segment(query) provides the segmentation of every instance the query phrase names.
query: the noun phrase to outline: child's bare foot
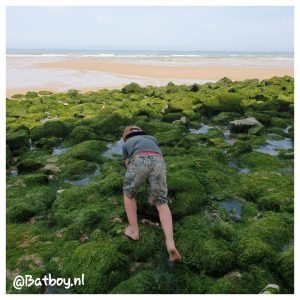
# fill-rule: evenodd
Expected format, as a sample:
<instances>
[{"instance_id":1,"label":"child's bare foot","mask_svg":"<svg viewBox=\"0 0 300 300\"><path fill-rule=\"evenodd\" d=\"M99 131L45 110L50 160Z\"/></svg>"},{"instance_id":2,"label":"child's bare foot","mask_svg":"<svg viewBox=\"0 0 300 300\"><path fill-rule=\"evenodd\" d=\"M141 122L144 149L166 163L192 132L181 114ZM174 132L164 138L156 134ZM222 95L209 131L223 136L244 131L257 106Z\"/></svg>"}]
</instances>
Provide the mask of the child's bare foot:
<instances>
[{"instance_id":1,"label":"child's bare foot","mask_svg":"<svg viewBox=\"0 0 300 300\"><path fill-rule=\"evenodd\" d=\"M181 256L177 250L173 242L171 243L166 243L167 247L167 250L169 254L169 260L173 262L179 262L181 260Z\"/></svg>"},{"instance_id":2,"label":"child's bare foot","mask_svg":"<svg viewBox=\"0 0 300 300\"><path fill-rule=\"evenodd\" d=\"M133 240L138 240L139 238L139 234L138 230L134 230L129 226L125 229L124 234Z\"/></svg>"}]
</instances>

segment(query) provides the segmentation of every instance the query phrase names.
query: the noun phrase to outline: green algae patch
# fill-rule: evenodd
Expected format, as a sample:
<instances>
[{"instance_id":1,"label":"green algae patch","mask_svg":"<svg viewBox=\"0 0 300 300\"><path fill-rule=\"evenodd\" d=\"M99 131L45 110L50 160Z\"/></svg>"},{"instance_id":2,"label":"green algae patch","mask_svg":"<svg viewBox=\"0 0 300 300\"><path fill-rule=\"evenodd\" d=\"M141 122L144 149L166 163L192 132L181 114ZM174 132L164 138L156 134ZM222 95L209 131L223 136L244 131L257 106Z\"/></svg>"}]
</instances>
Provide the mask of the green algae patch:
<instances>
[{"instance_id":1,"label":"green algae patch","mask_svg":"<svg viewBox=\"0 0 300 300\"><path fill-rule=\"evenodd\" d=\"M276 253L284 244L290 240L293 233L292 229L293 225L293 219L286 213L282 214L271 212L260 219L254 219L246 226L239 231L238 238L236 241L236 245L238 254L237 260L240 266L245 267L254 264L268 265L272 260L273 262Z\"/></svg>"},{"instance_id":2,"label":"green algae patch","mask_svg":"<svg viewBox=\"0 0 300 300\"><path fill-rule=\"evenodd\" d=\"M36 141L42 138L53 137L63 138L67 136L68 134L68 128L63 122L59 121L50 121L43 124L45 125L33 127L31 131L31 137L33 141Z\"/></svg>"},{"instance_id":3,"label":"green algae patch","mask_svg":"<svg viewBox=\"0 0 300 300\"><path fill-rule=\"evenodd\" d=\"M260 267L255 266L248 269L247 272L243 272L241 273L237 271L233 271L226 274L225 276L218 279L213 283L212 283L207 292L210 294L258 294L269 282L273 282L275 279L269 271Z\"/></svg>"},{"instance_id":4,"label":"green algae patch","mask_svg":"<svg viewBox=\"0 0 300 300\"><path fill-rule=\"evenodd\" d=\"M11 151L16 151L21 149L22 148L29 148L29 135L28 131L24 129L21 129L13 132L9 132L6 137L6 141Z\"/></svg>"},{"instance_id":5,"label":"green algae patch","mask_svg":"<svg viewBox=\"0 0 300 300\"><path fill-rule=\"evenodd\" d=\"M12 222L23 222L28 220L35 215L41 213L45 213L45 210L50 208L52 204L55 199L55 194L52 189L46 186L35 186L26 188L22 187L14 187L8 190L7 197L7 218Z\"/></svg>"},{"instance_id":6,"label":"green algae patch","mask_svg":"<svg viewBox=\"0 0 300 300\"><path fill-rule=\"evenodd\" d=\"M234 235L234 230L230 225L220 221L212 220L205 216L200 214L186 217L180 221L180 225L176 233L177 242L179 250L182 252L184 262L191 265L208 274L224 274L234 267L235 263L235 256L231 249L231 242ZM224 230L220 230L222 226L224 226Z\"/></svg>"},{"instance_id":7,"label":"green algae patch","mask_svg":"<svg viewBox=\"0 0 300 300\"><path fill-rule=\"evenodd\" d=\"M157 272L150 270L144 270L124 281L114 288L111 292L113 294L163 294L168 293L168 286L166 285L167 277L163 274L157 274Z\"/></svg>"},{"instance_id":8,"label":"green algae patch","mask_svg":"<svg viewBox=\"0 0 300 300\"><path fill-rule=\"evenodd\" d=\"M70 138L74 143L75 144L88 140L92 140L96 139L96 134L87 126L78 126L74 128L70 134Z\"/></svg>"},{"instance_id":9,"label":"green algae patch","mask_svg":"<svg viewBox=\"0 0 300 300\"><path fill-rule=\"evenodd\" d=\"M101 152L103 152L106 148L105 143L102 142L97 140L87 140L89 141L84 141L78 144L71 148L71 149L66 155L67 157L71 157L77 159L89 161L94 162L101 161Z\"/></svg>"},{"instance_id":10,"label":"green algae patch","mask_svg":"<svg viewBox=\"0 0 300 300\"><path fill-rule=\"evenodd\" d=\"M294 248L289 248L278 255L277 262L277 271L292 290L294 287Z\"/></svg>"},{"instance_id":11,"label":"green algae patch","mask_svg":"<svg viewBox=\"0 0 300 300\"><path fill-rule=\"evenodd\" d=\"M74 291L78 293L108 293L112 288L125 279L128 271L128 258L124 255L117 251L114 245L111 241L103 239L102 241L92 241L82 245L74 249L69 257L65 257L64 274L73 277L80 277L82 273L85 275L85 286L78 286L74 287Z\"/></svg>"}]
</instances>

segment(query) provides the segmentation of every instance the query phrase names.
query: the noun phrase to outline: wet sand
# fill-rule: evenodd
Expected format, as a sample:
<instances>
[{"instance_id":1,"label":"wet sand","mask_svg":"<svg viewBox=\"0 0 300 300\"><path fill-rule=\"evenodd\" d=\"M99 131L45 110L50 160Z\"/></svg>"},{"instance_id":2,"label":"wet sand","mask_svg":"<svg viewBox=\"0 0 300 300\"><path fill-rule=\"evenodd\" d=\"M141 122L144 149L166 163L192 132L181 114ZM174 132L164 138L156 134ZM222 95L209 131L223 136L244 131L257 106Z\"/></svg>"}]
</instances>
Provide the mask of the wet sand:
<instances>
[{"instance_id":1,"label":"wet sand","mask_svg":"<svg viewBox=\"0 0 300 300\"><path fill-rule=\"evenodd\" d=\"M86 57L35 58L18 56L19 57L7 57L7 63L8 67L7 92L8 97L18 93L24 93L29 90L39 91L40 90L49 90L54 92L63 91L73 88L84 91L98 90L102 88L119 88L131 82L138 82L141 86L152 85L164 85L171 81L177 84L193 84L195 81L201 83L210 81L214 82L226 76L233 80L258 79L267 79L273 76L283 76L285 75L294 76L293 64L278 63L278 61L266 60L265 61L241 60L181 60L179 59L170 61L162 60L152 60L110 59Z\"/></svg>"}]
</instances>

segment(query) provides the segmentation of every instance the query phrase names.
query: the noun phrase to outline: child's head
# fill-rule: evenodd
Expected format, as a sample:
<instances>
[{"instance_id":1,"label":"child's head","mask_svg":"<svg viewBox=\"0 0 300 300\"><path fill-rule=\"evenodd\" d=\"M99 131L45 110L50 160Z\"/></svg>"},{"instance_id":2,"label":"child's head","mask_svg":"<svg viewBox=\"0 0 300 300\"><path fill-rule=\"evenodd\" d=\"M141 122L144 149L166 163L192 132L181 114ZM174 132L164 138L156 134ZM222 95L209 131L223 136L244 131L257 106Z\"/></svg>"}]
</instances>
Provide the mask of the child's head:
<instances>
[{"instance_id":1,"label":"child's head","mask_svg":"<svg viewBox=\"0 0 300 300\"><path fill-rule=\"evenodd\" d=\"M131 125L131 126L126 127L123 132L123 138L125 142L128 138L129 138L136 135L140 135L145 134L141 128L135 125Z\"/></svg>"}]
</instances>

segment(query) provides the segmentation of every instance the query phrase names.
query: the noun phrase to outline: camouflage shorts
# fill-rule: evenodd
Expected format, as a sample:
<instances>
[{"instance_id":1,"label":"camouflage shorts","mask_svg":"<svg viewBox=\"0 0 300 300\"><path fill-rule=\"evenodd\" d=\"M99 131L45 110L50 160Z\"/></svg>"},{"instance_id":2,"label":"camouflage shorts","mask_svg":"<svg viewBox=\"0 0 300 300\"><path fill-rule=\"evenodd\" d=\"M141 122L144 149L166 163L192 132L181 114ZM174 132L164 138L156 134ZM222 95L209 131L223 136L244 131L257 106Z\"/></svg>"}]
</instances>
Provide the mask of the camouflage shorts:
<instances>
[{"instance_id":1,"label":"camouflage shorts","mask_svg":"<svg viewBox=\"0 0 300 300\"><path fill-rule=\"evenodd\" d=\"M123 189L125 195L129 198L134 198L137 191L140 185L147 181L148 195L148 202L152 205L161 205L167 203L167 197L168 189L167 191L166 172L166 164L162 156L158 155L144 154L142 155L136 155L130 162L127 167L127 171L126 171Z\"/></svg>"}]
</instances>

